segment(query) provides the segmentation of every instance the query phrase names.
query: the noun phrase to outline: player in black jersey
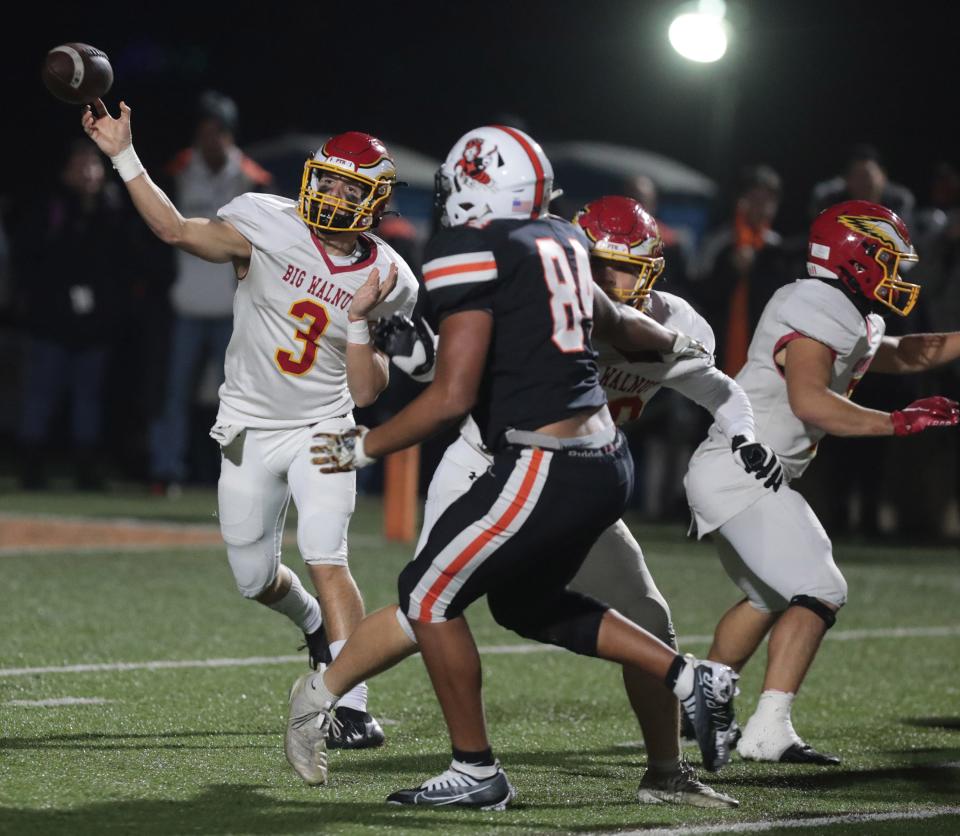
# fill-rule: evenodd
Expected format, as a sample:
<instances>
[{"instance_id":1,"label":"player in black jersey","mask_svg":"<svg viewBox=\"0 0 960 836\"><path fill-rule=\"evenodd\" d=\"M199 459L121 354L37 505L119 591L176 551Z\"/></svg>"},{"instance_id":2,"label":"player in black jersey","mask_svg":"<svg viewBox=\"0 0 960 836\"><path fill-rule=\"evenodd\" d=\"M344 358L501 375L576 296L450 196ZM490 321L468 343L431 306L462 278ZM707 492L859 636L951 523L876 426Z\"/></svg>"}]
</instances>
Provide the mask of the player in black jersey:
<instances>
[{"instance_id":1,"label":"player in black jersey","mask_svg":"<svg viewBox=\"0 0 960 836\"><path fill-rule=\"evenodd\" d=\"M704 349L636 311L594 294L586 240L578 227L545 213L552 189L552 168L537 143L517 129L494 125L469 132L453 148L438 176L445 226L428 245L423 278L441 325L435 380L419 397L381 427L317 437L314 462L328 472L361 467L381 456L414 444L473 413L494 465L440 516L418 553L399 578L400 607L388 607L364 619L327 672L300 677L292 686L285 746L288 760L307 783L322 784L328 778L324 739L338 696L355 677L368 677L420 649L445 716L453 747L453 764L439 776L387 798L392 803L503 809L516 794L492 753L484 722L479 655L462 611L484 594L496 621L523 636L635 667L663 680L694 713L706 766L714 770L725 764L735 676L727 666L687 659L601 602L566 588L600 533L622 515L633 484L633 466L625 441L613 424L599 380L590 333L627 350L655 350L669 356Z\"/></svg>"}]
</instances>

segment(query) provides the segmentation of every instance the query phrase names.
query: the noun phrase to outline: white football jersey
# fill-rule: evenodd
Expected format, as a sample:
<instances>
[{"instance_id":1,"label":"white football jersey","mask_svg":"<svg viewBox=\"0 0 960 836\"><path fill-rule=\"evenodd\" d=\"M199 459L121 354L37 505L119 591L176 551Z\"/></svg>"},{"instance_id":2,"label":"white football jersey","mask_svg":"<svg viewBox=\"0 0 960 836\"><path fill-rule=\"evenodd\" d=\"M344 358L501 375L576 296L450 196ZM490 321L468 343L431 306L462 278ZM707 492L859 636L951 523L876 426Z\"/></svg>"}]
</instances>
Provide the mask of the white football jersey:
<instances>
[{"instance_id":1,"label":"white football jersey","mask_svg":"<svg viewBox=\"0 0 960 836\"><path fill-rule=\"evenodd\" d=\"M775 356L793 340L800 337L809 337L827 346L833 352L834 360L829 387L831 391L849 398L870 364L884 336L885 323L882 317L872 313L864 316L840 288L818 279L801 279L778 290L764 309L749 347L747 362L735 379L749 396L754 412L758 439L771 446L778 456L788 479L798 478L814 458L817 445L826 432L799 420L790 409L784 373L775 361ZM716 441L716 426L712 426L708 443Z\"/></svg>"},{"instance_id":2,"label":"white football jersey","mask_svg":"<svg viewBox=\"0 0 960 836\"><path fill-rule=\"evenodd\" d=\"M638 419L646 405L664 384L668 386L691 375L697 375L714 366L712 359L688 358L673 362L665 361L655 352L645 352L641 355L626 355L609 345L597 343L600 380L608 399L608 405L615 423L622 425ZM687 334L703 343L712 353L715 349L715 338L711 327L684 299L672 294L654 290L650 294L644 312L666 328Z\"/></svg>"},{"instance_id":3,"label":"white football jersey","mask_svg":"<svg viewBox=\"0 0 960 836\"><path fill-rule=\"evenodd\" d=\"M233 334L226 353L225 381L221 387L218 423L261 429L282 429L312 424L325 419L349 413L353 407L346 380L347 311L355 293L376 266L384 278L392 262L399 268L397 285L388 298L369 315L372 320L398 312L411 315L419 288L411 269L395 251L375 235L361 235L366 254L360 259L329 255L297 215L295 201L272 195L250 193L239 196L218 211L218 216L232 225L253 245L249 271L239 283L233 305Z\"/></svg>"},{"instance_id":4,"label":"white football jersey","mask_svg":"<svg viewBox=\"0 0 960 836\"><path fill-rule=\"evenodd\" d=\"M657 352L627 355L604 343L597 343L600 380L608 399L608 405L614 420L620 426L638 419L646 405L663 386L673 389L707 409L715 416L729 437L739 434L754 439L753 418L749 402L726 375L715 368L713 358L685 358L673 361L664 360ZM709 324L687 301L673 294L653 290L643 311L664 327L681 332L698 340L713 353L715 346L715 337ZM479 432L469 418L461 429L465 438L473 447L480 447Z\"/></svg>"}]
</instances>

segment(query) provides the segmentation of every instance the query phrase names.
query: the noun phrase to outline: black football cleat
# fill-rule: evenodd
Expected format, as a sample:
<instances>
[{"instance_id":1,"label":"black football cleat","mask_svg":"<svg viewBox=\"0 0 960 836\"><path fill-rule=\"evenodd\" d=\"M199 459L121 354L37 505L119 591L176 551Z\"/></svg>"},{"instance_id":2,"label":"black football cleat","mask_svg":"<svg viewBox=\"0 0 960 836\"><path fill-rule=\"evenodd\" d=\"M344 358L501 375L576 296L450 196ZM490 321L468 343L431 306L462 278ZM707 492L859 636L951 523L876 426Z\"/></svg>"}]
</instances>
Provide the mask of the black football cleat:
<instances>
[{"instance_id":1,"label":"black football cleat","mask_svg":"<svg viewBox=\"0 0 960 836\"><path fill-rule=\"evenodd\" d=\"M735 718L733 700L737 692L736 683L740 676L726 665L708 660L697 660L688 655L688 663L694 666L694 687L690 695L681 702L683 712L687 714L695 731L697 740L703 759L704 768L712 772L717 771L729 762L731 753L729 738Z\"/></svg>"},{"instance_id":2,"label":"black football cleat","mask_svg":"<svg viewBox=\"0 0 960 836\"><path fill-rule=\"evenodd\" d=\"M327 749L359 749L376 748L384 744L385 736L381 726L371 714L340 705L334 711L337 722L331 725L327 737Z\"/></svg>"},{"instance_id":3,"label":"black football cleat","mask_svg":"<svg viewBox=\"0 0 960 836\"><path fill-rule=\"evenodd\" d=\"M469 807L489 811L502 811L516 796L516 792L502 769L497 762L497 772L489 778L476 778L452 767L439 775L426 781L419 787L397 791L388 796L387 802L391 804L441 807L448 806Z\"/></svg>"},{"instance_id":4,"label":"black football cleat","mask_svg":"<svg viewBox=\"0 0 960 836\"><path fill-rule=\"evenodd\" d=\"M328 665L332 663L332 657L329 645L322 622L320 627L312 633L308 634L304 634L305 644L300 647L301 651L304 647L308 650L309 664L311 669L315 670L319 670L321 665Z\"/></svg>"},{"instance_id":5,"label":"black football cleat","mask_svg":"<svg viewBox=\"0 0 960 836\"><path fill-rule=\"evenodd\" d=\"M790 745L781 755L778 762L785 763L793 763L826 766L834 766L841 764L841 759L836 755L821 753L808 744L801 742Z\"/></svg>"},{"instance_id":6,"label":"black football cleat","mask_svg":"<svg viewBox=\"0 0 960 836\"><path fill-rule=\"evenodd\" d=\"M685 711L681 711L680 726L680 737L682 741L697 742L697 738L696 731L690 718ZM728 735L728 745L731 750L735 749L742 735L742 730L735 717L730 724Z\"/></svg>"}]
</instances>

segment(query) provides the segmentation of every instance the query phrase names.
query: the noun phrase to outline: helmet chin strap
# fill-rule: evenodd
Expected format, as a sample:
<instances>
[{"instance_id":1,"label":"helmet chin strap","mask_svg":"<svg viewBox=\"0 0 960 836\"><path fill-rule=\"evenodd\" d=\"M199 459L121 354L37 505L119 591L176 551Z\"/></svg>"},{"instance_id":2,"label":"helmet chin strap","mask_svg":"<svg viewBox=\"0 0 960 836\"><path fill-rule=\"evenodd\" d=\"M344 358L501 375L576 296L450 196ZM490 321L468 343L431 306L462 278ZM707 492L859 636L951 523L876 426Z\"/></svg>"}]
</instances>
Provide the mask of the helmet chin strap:
<instances>
[{"instance_id":1,"label":"helmet chin strap","mask_svg":"<svg viewBox=\"0 0 960 836\"><path fill-rule=\"evenodd\" d=\"M859 312L864 316L870 313L878 313L882 315L882 304L877 300L871 299L865 296L860 292L855 280L846 268L840 267L839 285L851 300Z\"/></svg>"}]
</instances>

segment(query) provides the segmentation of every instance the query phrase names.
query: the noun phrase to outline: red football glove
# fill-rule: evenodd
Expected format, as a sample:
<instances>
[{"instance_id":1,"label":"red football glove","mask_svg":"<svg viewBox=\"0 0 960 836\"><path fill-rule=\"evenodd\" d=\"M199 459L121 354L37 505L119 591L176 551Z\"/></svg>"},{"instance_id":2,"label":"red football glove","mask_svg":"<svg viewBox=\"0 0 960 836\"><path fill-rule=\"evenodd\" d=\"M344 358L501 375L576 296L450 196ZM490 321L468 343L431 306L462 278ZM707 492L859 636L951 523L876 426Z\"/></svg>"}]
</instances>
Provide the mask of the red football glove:
<instances>
[{"instance_id":1,"label":"red football glove","mask_svg":"<svg viewBox=\"0 0 960 836\"><path fill-rule=\"evenodd\" d=\"M919 433L931 427L954 426L960 422L960 404L943 396L934 396L918 400L901 410L892 411L890 415L895 435L902 436Z\"/></svg>"}]
</instances>

